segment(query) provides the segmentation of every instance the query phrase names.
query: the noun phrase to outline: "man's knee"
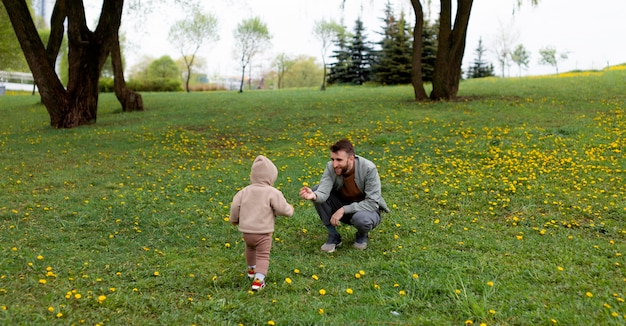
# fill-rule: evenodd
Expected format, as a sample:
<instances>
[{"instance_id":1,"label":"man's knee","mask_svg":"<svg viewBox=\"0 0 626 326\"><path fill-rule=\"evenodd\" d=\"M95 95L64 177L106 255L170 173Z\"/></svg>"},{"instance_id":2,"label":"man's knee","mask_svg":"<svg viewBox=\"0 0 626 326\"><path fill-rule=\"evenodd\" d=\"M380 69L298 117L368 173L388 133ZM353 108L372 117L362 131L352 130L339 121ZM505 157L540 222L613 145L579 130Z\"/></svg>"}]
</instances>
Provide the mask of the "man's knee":
<instances>
[{"instance_id":1,"label":"man's knee","mask_svg":"<svg viewBox=\"0 0 626 326\"><path fill-rule=\"evenodd\" d=\"M358 230L362 232L368 232L375 228L380 222L380 217L377 213L371 212L356 212L352 218L351 223Z\"/></svg>"}]
</instances>

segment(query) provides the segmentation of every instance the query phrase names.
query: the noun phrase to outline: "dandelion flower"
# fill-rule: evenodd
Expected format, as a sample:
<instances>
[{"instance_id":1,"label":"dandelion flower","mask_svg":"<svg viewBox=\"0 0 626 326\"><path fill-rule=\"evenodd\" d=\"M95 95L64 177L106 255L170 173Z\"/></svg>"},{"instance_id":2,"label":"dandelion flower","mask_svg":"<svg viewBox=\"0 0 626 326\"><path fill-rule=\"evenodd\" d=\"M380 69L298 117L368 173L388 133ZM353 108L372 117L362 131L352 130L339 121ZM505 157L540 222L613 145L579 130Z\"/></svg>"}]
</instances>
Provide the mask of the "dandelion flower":
<instances>
[{"instance_id":1,"label":"dandelion flower","mask_svg":"<svg viewBox=\"0 0 626 326\"><path fill-rule=\"evenodd\" d=\"M492 281L488 281L490 282L487 282L487 284L489 287L493 287L494 283Z\"/></svg>"},{"instance_id":2,"label":"dandelion flower","mask_svg":"<svg viewBox=\"0 0 626 326\"><path fill-rule=\"evenodd\" d=\"M321 314L319 315L324 314L324 309L320 308L319 307L318 313Z\"/></svg>"},{"instance_id":3,"label":"dandelion flower","mask_svg":"<svg viewBox=\"0 0 626 326\"><path fill-rule=\"evenodd\" d=\"M272 320L270 320L266 323L269 325L276 325L274 321Z\"/></svg>"},{"instance_id":4,"label":"dandelion flower","mask_svg":"<svg viewBox=\"0 0 626 326\"><path fill-rule=\"evenodd\" d=\"M60 318L64 315L60 312L56 314L57 319L58 318Z\"/></svg>"},{"instance_id":5,"label":"dandelion flower","mask_svg":"<svg viewBox=\"0 0 626 326\"><path fill-rule=\"evenodd\" d=\"M160 272L158 271L154 271L153 275L156 276L160 276Z\"/></svg>"},{"instance_id":6,"label":"dandelion flower","mask_svg":"<svg viewBox=\"0 0 626 326\"><path fill-rule=\"evenodd\" d=\"M42 260L43 258L43 256L42 255L38 255L36 258L38 259L36 260Z\"/></svg>"},{"instance_id":7,"label":"dandelion flower","mask_svg":"<svg viewBox=\"0 0 626 326\"><path fill-rule=\"evenodd\" d=\"M311 276L312 278L313 279L317 281L319 279L317 275L316 276L315 274Z\"/></svg>"},{"instance_id":8,"label":"dandelion flower","mask_svg":"<svg viewBox=\"0 0 626 326\"><path fill-rule=\"evenodd\" d=\"M419 275L416 273L415 273L411 276L415 279L419 278Z\"/></svg>"},{"instance_id":9,"label":"dandelion flower","mask_svg":"<svg viewBox=\"0 0 626 326\"><path fill-rule=\"evenodd\" d=\"M590 298L594 296L593 295L591 292L586 292L586 296Z\"/></svg>"},{"instance_id":10,"label":"dandelion flower","mask_svg":"<svg viewBox=\"0 0 626 326\"><path fill-rule=\"evenodd\" d=\"M400 296L402 296L406 295L406 292L404 290L400 290L399 293Z\"/></svg>"},{"instance_id":11,"label":"dandelion flower","mask_svg":"<svg viewBox=\"0 0 626 326\"><path fill-rule=\"evenodd\" d=\"M357 273L355 274L355 278L359 279L361 276L361 274Z\"/></svg>"},{"instance_id":12,"label":"dandelion flower","mask_svg":"<svg viewBox=\"0 0 626 326\"><path fill-rule=\"evenodd\" d=\"M48 308L49 313L50 312L54 312L55 308L51 306L49 307Z\"/></svg>"},{"instance_id":13,"label":"dandelion flower","mask_svg":"<svg viewBox=\"0 0 626 326\"><path fill-rule=\"evenodd\" d=\"M40 279L39 282L40 284L44 285L48 282L44 279Z\"/></svg>"},{"instance_id":14,"label":"dandelion flower","mask_svg":"<svg viewBox=\"0 0 626 326\"><path fill-rule=\"evenodd\" d=\"M294 273L297 274L301 273L300 272L300 270L298 269L294 269Z\"/></svg>"},{"instance_id":15,"label":"dandelion flower","mask_svg":"<svg viewBox=\"0 0 626 326\"><path fill-rule=\"evenodd\" d=\"M288 276L286 279L285 277L285 281L287 284L291 284L292 282L292 281Z\"/></svg>"},{"instance_id":16,"label":"dandelion flower","mask_svg":"<svg viewBox=\"0 0 626 326\"><path fill-rule=\"evenodd\" d=\"M353 290L351 288L347 288L346 291L347 294L353 294Z\"/></svg>"},{"instance_id":17,"label":"dandelion flower","mask_svg":"<svg viewBox=\"0 0 626 326\"><path fill-rule=\"evenodd\" d=\"M323 296L324 294L325 296L326 292L324 289L320 289L319 292L319 294Z\"/></svg>"}]
</instances>

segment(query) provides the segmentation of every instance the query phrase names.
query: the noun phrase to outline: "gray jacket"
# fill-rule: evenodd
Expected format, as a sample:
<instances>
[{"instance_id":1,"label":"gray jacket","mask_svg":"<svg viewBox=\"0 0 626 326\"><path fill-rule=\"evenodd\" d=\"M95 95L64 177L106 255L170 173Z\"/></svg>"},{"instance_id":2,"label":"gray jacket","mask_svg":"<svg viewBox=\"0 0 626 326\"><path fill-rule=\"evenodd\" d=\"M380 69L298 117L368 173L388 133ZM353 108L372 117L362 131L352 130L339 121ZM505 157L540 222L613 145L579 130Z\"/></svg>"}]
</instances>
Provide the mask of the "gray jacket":
<instances>
[{"instance_id":1,"label":"gray jacket","mask_svg":"<svg viewBox=\"0 0 626 326\"><path fill-rule=\"evenodd\" d=\"M385 212L389 212L388 206L382 196L381 189L381 181L376 167L374 163L362 157L355 155L354 165L355 171L355 181L357 186L365 195L365 199L359 202L355 202L351 204L343 206L346 214L352 214L359 211L369 211L376 212L380 210ZM332 161L328 161L319 184L315 192L317 197L315 203L324 203L330 195L331 191L339 191L343 186L343 177L336 175L332 165Z\"/></svg>"}]
</instances>

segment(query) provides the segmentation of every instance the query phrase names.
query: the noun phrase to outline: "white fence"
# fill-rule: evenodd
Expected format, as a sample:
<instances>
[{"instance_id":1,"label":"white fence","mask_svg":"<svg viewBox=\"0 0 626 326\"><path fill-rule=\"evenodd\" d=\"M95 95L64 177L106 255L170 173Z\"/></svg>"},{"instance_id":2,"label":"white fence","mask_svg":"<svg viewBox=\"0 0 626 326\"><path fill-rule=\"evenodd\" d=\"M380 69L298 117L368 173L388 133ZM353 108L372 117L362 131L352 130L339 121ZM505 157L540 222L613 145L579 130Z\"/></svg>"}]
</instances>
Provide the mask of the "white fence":
<instances>
[{"instance_id":1,"label":"white fence","mask_svg":"<svg viewBox=\"0 0 626 326\"><path fill-rule=\"evenodd\" d=\"M34 79L32 74L28 73L16 72L0 71L0 95L4 95L4 91L8 90L11 91L33 91L34 83Z\"/></svg>"}]
</instances>

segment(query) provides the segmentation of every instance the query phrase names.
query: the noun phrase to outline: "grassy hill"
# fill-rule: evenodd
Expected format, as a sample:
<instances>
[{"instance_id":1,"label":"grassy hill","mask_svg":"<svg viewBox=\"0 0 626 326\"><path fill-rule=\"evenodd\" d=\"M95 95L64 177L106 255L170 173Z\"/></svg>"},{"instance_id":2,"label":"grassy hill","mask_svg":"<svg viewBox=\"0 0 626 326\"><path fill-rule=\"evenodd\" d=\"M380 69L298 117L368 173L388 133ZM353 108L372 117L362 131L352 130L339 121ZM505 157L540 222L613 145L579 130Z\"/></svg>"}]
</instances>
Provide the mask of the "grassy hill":
<instances>
[{"instance_id":1,"label":"grassy hill","mask_svg":"<svg viewBox=\"0 0 626 326\"><path fill-rule=\"evenodd\" d=\"M97 124L66 130L52 129L45 109L34 96L0 96L0 310L1 324L126 325L302 324L481 325L624 325L626 317L626 224L625 147L626 65L605 70L540 77L462 81L458 101L414 103L411 87L353 87L272 91L143 94L147 112L122 113L112 94L101 94ZM377 163L385 197L392 210L371 235L367 251L352 250L353 228L340 228L345 245L330 255L319 250L327 235L311 204L298 198L299 187L318 183L331 143L344 136L353 140L357 153ZM267 288L257 294L249 291L240 232L227 222L231 197L248 183L251 162L258 153L270 157L280 170L276 185L297 209L292 219L277 218Z\"/></svg>"}]
</instances>

